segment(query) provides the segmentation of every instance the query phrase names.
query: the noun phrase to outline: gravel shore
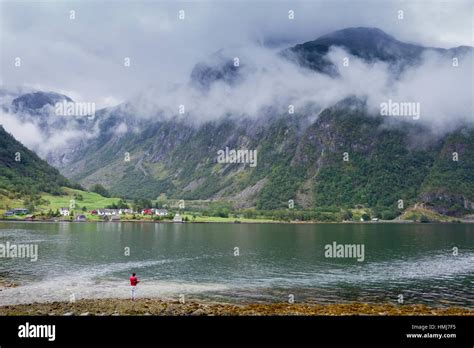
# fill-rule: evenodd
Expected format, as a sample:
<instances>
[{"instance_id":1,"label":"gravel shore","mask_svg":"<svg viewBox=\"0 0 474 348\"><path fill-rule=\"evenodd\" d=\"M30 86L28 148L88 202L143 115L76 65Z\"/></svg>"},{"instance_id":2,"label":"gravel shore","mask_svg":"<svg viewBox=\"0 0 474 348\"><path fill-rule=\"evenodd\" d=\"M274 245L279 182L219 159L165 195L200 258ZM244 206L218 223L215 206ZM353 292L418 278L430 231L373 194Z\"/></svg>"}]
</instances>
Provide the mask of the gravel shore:
<instances>
[{"instance_id":1,"label":"gravel shore","mask_svg":"<svg viewBox=\"0 0 474 348\"><path fill-rule=\"evenodd\" d=\"M97 316L128 315L193 316L263 316L300 315L327 315L331 316L354 315L372 315L376 316L397 315L465 315L474 316L474 310L457 307L441 308L429 307L425 305L404 305L382 304L353 303L347 304L326 304L322 305L277 303L263 304L235 304L191 301L183 304L176 301L166 301L159 299L149 299L145 298L134 301L126 299L90 299L78 300L73 303L63 302L40 303L0 306L0 315L4 316L17 315L26 315L30 316L41 315L47 315L68 316L72 315L81 316L93 315Z\"/></svg>"}]
</instances>

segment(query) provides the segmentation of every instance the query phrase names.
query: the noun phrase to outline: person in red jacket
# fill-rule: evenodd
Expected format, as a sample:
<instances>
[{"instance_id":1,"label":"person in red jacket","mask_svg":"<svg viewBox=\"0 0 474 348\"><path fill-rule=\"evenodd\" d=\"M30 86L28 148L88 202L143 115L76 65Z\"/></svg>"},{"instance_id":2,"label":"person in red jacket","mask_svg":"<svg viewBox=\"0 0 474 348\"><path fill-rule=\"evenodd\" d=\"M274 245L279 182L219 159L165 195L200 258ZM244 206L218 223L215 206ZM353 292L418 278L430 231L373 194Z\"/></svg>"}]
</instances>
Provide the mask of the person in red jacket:
<instances>
[{"instance_id":1,"label":"person in red jacket","mask_svg":"<svg viewBox=\"0 0 474 348\"><path fill-rule=\"evenodd\" d=\"M132 301L135 300L136 296L136 287L139 282L140 282L136 276L136 275L134 272L130 278L131 290L131 299Z\"/></svg>"}]
</instances>

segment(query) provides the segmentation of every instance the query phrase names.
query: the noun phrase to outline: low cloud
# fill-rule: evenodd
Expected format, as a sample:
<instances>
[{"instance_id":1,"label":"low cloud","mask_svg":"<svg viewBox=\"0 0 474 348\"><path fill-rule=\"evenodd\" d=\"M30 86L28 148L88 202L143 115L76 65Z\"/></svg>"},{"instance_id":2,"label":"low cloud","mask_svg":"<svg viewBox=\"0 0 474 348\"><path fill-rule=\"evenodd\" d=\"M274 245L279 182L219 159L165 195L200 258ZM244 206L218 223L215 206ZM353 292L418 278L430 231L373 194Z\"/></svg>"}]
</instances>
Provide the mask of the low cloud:
<instances>
[{"instance_id":1,"label":"low cloud","mask_svg":"<svg viewBox=\"0 0 474 348\"><path fill-rule=\"evenodd\" d=\"M233 56L242 56L241 48L257 45L283 48L315 39L320 36L342 28L363 26L379 28L402 41L428 46L449 48L461 45L472 45L472 20L473 2L469 0L446 1L442 0L402 2L361 0L281 1L177 1L121 1L112 3L108 1L2 1L1 8L2 33L0 40L2 49L1 78L3 84L29 86L43 90L52 90L69 95L76 101L95 102L98 108L111 106L114 101L125 102L133 95L159 81L185 83L193 66L211 53L223 48L229 48ZM14 59L21 58L21 67L14 67ZM185 12L185 19L181 20L177 17L181 9ZM124 67L124 60L130 58L130 67ZM294 19L290 20L287 13L294 10ZM403 19L399 19L399 11L403 11ZM70 18L74 10L74 19Z\"/></svg>"},{"instance_id":2,"label":"low cloud","mask_svg":"<svg viewBox=\"0 0 474 348\"><path fill-rule=\"evenodd\" d=\"M287 114L289 104L294 105L296 115L302 111L313 115L345 98L354 96L366 100L370 113L379 114L380 104L391 100L397 102L416 102L420 104L420 119L412 122L425 124L440 133L451 130L463 122L473 123L473 53L459 59L459 67L453 67L451 59L435 53L426 54L419 65L406 68L400 76L395 76L389 64L382 62L368 63L339 48L331 49L327 57L338 68L339 76L333 77L303 68L280 56L280 50L318 37L338 29L361 26L378 27L402 41L423 45L449 48L463 44L472 45L472 2L461 0L454 2L441 1L404 3L393 1L376 2L370 1L267 2L148 2L122 2L112 5L107 2L10 2L2 3L2 46L1 81L11 86L32 87L39 90L63 93L80 102L94 102L98 108L116 106L103 112L92 129L70 124L45 130L32 118L21 120L6 112L0 112L0 123L18 139L43 156L49 152L62 151L75 142L97 137L99 123L116 112L125 113L125 120L110 130L119 136L127 132L139 132L140 121L182 119L196 124L230 115L234 117L261 117L270 114ZM214 82L205 90L193 87L189 80L192 68L222 48L221 55L232 64L235 57L239 58L239 80L231 84L221 81ZM183 8L187 18L179 21L177 12ZM13 60L21 56L22 67L14 67ZM288 18L289 9L296 13L293 21ZM343 58L349 58L349 67L342 66ZM2 103L12 99L11 95L3 95ZM397 13L404 10L404 20L399 20ZM130 67L124 66L124 58L130 58ZM70 19L70 10L75 10L75 19ZM184 106L184 114L179 114L180 106Z\"/></svg>"},{"instance_id":3,"label":"low cloud","mask_svg":"<svg viewBox=\"0 0 474 348\"><path fill-rule=\"evenodd\" d=\"M45 158L51 153L64 152L75 145L78 141L82 141L89 138L95 137L97 133L90 132L72 128L59 128L46 130L41 128L36 122L19 119L17 114L12 114L4 111L0 111L0 122L6 131L12 134L19 141L24 145L37 153L40 157Z\"/></svg>"},{"instance_id":4,"label":"low cloud","mask_svg":"<svg viewBox=\"0 0 474 348\"><path fill-rule=\"evenodd\" d=\"M255 118L288 114L288 106L293 104L295 115L315 116L321 111L348 97L355 97L366 101L369 113L379 116L381 104L390 101L404 103L417 103L421 106L419 119L403 119L430 127L433 133L443 134L456 128L461 124L474 124L472 97L473 90L472 81L473 66L472 53L459 57L458 66L454 68L451 58L434 52L426 53L419 64L407 68L399 75L395 75L388 63L377 61L369 63L350 54L341 48L332 47L326 57L337 67L338 76L333 77L304 68L278 55L279 51L260 46L249 46L239 49L239 78L235 84L217 80L208 89L198 88L191 82L171 85L165 81L146 88L136 96L132 96L129 102L107 110L101 116L90 122L96 122L92 128L82 129L75 123L64 122L64 126L42 127L31 118L21 120L15 115L4 112L0 113L0 123L20 141L44 157L51 153L65 153L78 142L94 138L99 135L99 124L107 124L107 118L121 111L125 116L124 120L110 129L117 137L131 131L138 132L142 121L184 120L188 123L197 125L207 121L217 120L227 115L237 118ZM227 50L222 50L222 54L231 64L234 58ZM50 115L50 125L57 121L56 116ZM348 58L348 67L342 64ZM183 106L184 114L178 113Z\"/></svg>"},{"instance_id":5,"label":"low cloud","mask_svg":"<svg viewBox=\"0 0 474 348\"><path fill-rule=\"evenodd\" d=\"M419 64L406 67L400 75L396 74L388 63L377 61L369 63L350 54L341 48L332 48L326 57L338 68L339 75L335 77L302 68L283 58L274 51L264 47L254 47L239 50L244 53L239 57L241 78L236 84L229 84L223 81L215 81L208 90L199 89L186 84L169 88L165 85L155 86L144 91L136 98L132 98L130 111L135 115L146 118L167 119L182 117L194 123L218 119L225 115L234 115L234 117L260 117L267 114L269 109L272 113L288 114L288 105L294 105L295 113L308 110L308 106L317 111L331 106L343 99L354 96L367 101L369 112L376 115L380 115L380 104L388 101L420 103L421 109L420 117L416 121L428 126L438 133L451 130L463 122L474 122L472 104L473 83L471 77L473 73L472 52L458 59L459 65L454 67L451 57L434 52L426 52ZM184 115L179 115L179 106L184 106ZM348 66L343 65L344 59L348 59ZM233 57L228 55L228 61L232 63Z\"/></svg>"}]
</instances>

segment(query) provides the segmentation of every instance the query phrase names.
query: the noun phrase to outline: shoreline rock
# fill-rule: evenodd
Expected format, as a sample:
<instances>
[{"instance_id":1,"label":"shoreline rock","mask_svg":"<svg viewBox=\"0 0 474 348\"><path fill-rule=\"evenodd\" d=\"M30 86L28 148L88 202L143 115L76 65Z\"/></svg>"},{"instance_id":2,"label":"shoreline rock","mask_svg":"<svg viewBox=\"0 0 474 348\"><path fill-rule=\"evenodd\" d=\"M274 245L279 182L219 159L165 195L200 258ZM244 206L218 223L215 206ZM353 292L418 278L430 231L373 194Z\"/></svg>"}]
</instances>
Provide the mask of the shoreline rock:
<instances>
[{"instance_id":1,"label":"shoreline rock","mask_svg":"<svg viewBox=\"0 0 474 348\"><path fill-rule=\"evenodd\" d=\"M5 279L0 279L0 292L2 289L9 288L18 287L19 285L19 284L13 281L9 281Z\"/></svg>"},{"instance_id":2,"label":"shoreline rock","mask_svg":"<svg viewBox=\"0 0 474 348\"><path fill-rule=\"evenodd\" d=\"M398 316L402 315L415 316L423 315L474 316L474 309L470 309L458 307L431 307L421 304L407 304L403 305L387 304L352 303L328 304L311 304L265 303L239 304L190 301L183 304L177 301L144 298L133 301L126 299L86 299L78 300L74 303L66 302L37 303L0 306L0 315L7 316L25 315L30 316L44 315L73 316L86 314L92 316L143 316L147 315L162 316L309 316L315 315L334 316L361 315L384 316Z\"/></svg>"}]
</instances>

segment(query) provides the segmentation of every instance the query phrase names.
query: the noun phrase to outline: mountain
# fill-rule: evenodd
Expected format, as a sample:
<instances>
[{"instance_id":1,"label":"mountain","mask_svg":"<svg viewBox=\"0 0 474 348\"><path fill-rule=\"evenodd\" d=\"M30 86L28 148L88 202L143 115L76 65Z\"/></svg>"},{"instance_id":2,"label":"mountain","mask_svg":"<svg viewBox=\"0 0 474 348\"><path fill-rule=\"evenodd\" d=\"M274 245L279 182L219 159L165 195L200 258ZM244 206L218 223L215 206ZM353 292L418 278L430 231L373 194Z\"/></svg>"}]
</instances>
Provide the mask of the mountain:
<instances>
[{"instance_id":1,"label":"mountain","mask_svg":"<svg viewBox=\"0 0 474 348\"><path fill-rule=\"evenodd\" d=\"M116 196L155 198L163 194L178 199L206 199L231 201L238 207L256 207L260 209L280 209L288 206L288 200L294 200L297 207L308 209L329 206L348 207L363 206L395 209L400 199L404 201L404 208L421 201L442 213L457 215L472 212L474 196L474 129L457 131L440 138L432 137L428 129L407 123L387 128L382 117L367 114L362 104L349 109L346 104L354 101L346 101L323 111L313 124L308 118L280 116L260 121L230 118L206 123L198 127L172 121L154 123L139 135L127 134L120 138L112 137L104 143L96 142L83 157L63 170L65 174L87 186L100 182ZM258 165L254 167L236 163L221 164L216 161L218 151L227 148L234 149L248 148L257 150ZM458 162L452 161L452 152L457 149L460 157ZM131 155L128 163L123 156L126 152ZM350 156L347 162L342 160L345 152ZM448 209L455 200L456 206Z\"/></svg>"},{"instance_id":2,"label":"mountain","mask_svg":"<svg viewBox=\"0 0 474 348\"><path fill-rule=\"evenodd\" d=\"M67 96L60 94L52 92L35 92L24 94L14 99L12 103L12 107L14 111L19 111L36 112L40 110L46 106L50 106L54 107L55 104L64 101L68 102L72 102L73 100Z\"/></svg>"},{"instance_id":3,"label":"mountain","mask_svg":"<svg viewBox=\"0 0 474 348\"><path fill-rule=\"evenodd\" d=\"M223 81L228 84L231 85L235 84L238 80L239 76L239 69L234 65L233 61L226 58L221 52L217 52L210 57L209 61L197 63L193 69L190 77L192 86L206 90L216 81Z\"/></svg>"},{"instance_id":4,"label":"mountain","mask_svg":"<svg viewBox=\"0 0 474 348\"><path fill-rule=\"evenodd\" d=\"M74 103L73 99L65 95L53 92L26 90L22 88L4 88L0 90L0 111L8 115L14 115L24 128L37 129L37 133L40 133L43 143L51 142L55 149L51 150L51 146L36 147L34 150L43 158L47 160L53 166L59 167L70 161L76 152L78 152L85 148L87 141L85 134L92 135L94 131L94 123L89 117L81 117L65 116L56 114L55 105L58 103ZM8 130L8 124L5 125ZM37 136L37 134L31 136Z\"/></svg>"},{"instance_id":5,"label":"mountain","mask_svg":"<svg viewBox=\"0 0 474 348\"><path fill-rule=\"evenodd\" d=\"M12 192L23 194L32 194L42 192L47 192L53 194L62 194L62 186L71 186L70 182L58 172L59 171L51 166L45 161L39 158L35 153L24 146L19 142L10 134L6 132L2 126L0 126L0 188Z\"/></svg>"},{"instance_id":6,"label":"mountain","mask_svg":"<svg viewBox=\"0 0 474 348\"><path fill-rule=\"evenodd\" d=\"M295 115L269 109L257 118L243 115L225 115L212 121L193 123L183 117L137 117L137 111L125 103L116 107L98 111L94 120L73 121L85 134L96 133L93 137L83 138L58 154L47 157L67 177L87 187L100 183L116 197L157 199L160 195L175 199L228 201L238 208L254 207L264 210L287 208L291 199L297 208L310 209L321 207L370 207L385 212L392 218L408 207L420 203L443 214L457 216L474 213L474 130L472 125L462 124L449 133L435 134L425 125L397 119L390 120L370 113L364 98L346 98L325 109L301 108ZM349 28L325 35L317 39L284 50L281 54L300 66L335 76L338 70L326 57L331 47L338 46L367 61L391 62L395 72L411 64L418 64L423 53L432 50L448 56L472 52L472 48L462 47L449 50L429 48L401 42L376 28ZM213 82L222 81L229 85L246 83L236 68L218 52L207 62L197 63L190 76L190 86L206 93ZM227 149L248 149L257 151L257 165L218 162L218 153ZM22 102L22 105L45 106L40 102ZM453 160L453 152L458 153L458 161Z\"/></svg>"},{"instance_id":7,"label":"mountain","mask_svg":"<svg viewBox=\"0 0 474 348\"><path fill-rule=\"evenodd\" d=\"M294 59L299 64L310 69L331 75L337 75L337 67L327 59L326 55L329 51L331 47L339 47L345 49L350 54L369 62L380 61L387 62L394 65L393 69L402 69L407 66L414 65L419 63L424 53L431 51L446 55L451 58L456 56L465 54L474 49L472 47L462 46L450 49L446 49L427 47L401 42L377 28L372 28L361 27L357 28L348 28L336 31L322 36L315 40L294 46L283 51L282 55L290 59Z\"/></svg>"}]
</instances>

